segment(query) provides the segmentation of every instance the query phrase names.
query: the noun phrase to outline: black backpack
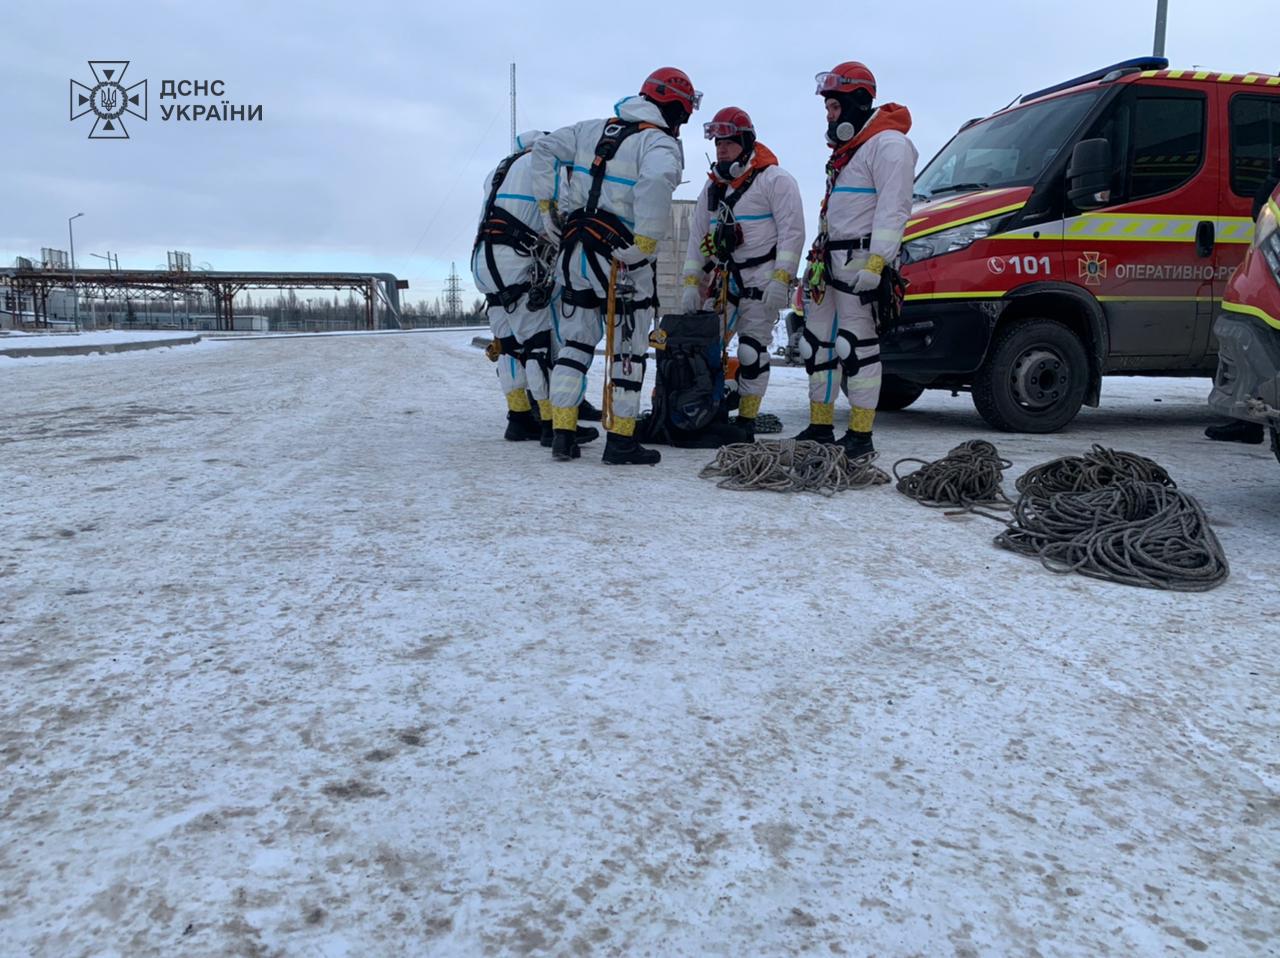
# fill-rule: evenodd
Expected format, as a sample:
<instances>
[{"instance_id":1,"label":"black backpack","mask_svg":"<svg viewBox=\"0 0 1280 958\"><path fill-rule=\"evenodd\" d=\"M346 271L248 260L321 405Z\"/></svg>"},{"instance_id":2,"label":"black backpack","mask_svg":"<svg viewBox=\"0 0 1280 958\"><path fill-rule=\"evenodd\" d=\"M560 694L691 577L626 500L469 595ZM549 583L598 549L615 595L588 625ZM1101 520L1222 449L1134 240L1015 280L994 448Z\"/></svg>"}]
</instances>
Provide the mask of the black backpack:
<instances>
[{"instance_id":1,"label":"black backpack","mask_svg":"<svg viewBox=\"0 0 1280 958\"><path fill-rule=\"evenodd\" d=\"M650 340L656 354L656 371L652 410L642 423L641 436L644 440L677 446L716 447L726 442L738 441L737 437L722 435L726 428L724 409L726 394L720 319L716 312L664 315Z\"/></svg>"}]
</instances>

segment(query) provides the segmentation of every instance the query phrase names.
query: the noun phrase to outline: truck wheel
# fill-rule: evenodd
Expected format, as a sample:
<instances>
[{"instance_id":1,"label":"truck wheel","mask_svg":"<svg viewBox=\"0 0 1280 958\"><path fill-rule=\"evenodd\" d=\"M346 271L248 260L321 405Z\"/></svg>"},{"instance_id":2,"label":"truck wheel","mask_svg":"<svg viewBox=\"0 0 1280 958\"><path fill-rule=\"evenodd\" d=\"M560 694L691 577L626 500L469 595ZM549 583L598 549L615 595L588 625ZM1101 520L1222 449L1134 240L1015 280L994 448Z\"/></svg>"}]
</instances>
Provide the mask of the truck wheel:
<instances>
[{"instance_id":1,"label":"truck wheel","mask_svg":"<svg viewBox=\"0 0 1280 958\"><path fill-rule=\"evenodd\" d=\"M980 415L997 430L1017 432L1046 433L1060 430L1076 416L1083 402L1089 378L1088 358L1083 344L1077 335L1062 323L1049 319L1028 319L1010 326L998 334L983 365L976 374L972 389L973 402Z\"/></svg>"},{"instance_id":2,"label":"truck wheel","mask_svg":"<svg viewBox=\"0 0 1280 958\"><path fill-rule=\"evenodd\" d=\"M907 408L915 402L924 392L924 387L896 376L885 374L882 379L881 389L877 409L881 411L899 411Z\"/></svg>"}]
</instances>

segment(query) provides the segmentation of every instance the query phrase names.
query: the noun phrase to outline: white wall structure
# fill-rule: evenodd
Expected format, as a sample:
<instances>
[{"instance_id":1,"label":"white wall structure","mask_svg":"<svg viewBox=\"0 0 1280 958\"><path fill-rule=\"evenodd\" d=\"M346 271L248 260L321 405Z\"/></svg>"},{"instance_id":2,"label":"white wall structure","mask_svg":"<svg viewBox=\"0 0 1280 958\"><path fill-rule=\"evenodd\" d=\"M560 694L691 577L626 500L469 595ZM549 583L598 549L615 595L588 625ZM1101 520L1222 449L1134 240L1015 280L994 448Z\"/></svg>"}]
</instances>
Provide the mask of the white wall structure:
<instances>
[{"instance_id":1,"label":"white wall structure","mask_svg":"<svg viewBox=\"0 0 1280 958\"><path fill-rule=\"evenodd\" d=\"M657 286L660 314L678 312L680 300L680 282L695 204L695 200L673 200L671 216L672 224L667 238L660 242L658 248L658 267Z\"/></svg>"}]
</instances>

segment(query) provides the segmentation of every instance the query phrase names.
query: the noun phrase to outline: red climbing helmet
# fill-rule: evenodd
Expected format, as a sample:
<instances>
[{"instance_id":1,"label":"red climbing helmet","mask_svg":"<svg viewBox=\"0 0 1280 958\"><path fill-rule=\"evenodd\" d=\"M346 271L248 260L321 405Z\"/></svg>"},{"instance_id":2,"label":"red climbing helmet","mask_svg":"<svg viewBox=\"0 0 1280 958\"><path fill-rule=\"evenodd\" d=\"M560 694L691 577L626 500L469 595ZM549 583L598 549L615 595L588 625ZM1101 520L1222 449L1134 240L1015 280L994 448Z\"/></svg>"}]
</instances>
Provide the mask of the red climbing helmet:
<instances>
[{"instance_id":1,"label":"red climbing helmet","mask_svg":"<svg viewBox=\"0 0 1280 958\"><path fill-rule=\"evenodd\" d=\"M640 93L656 103L677 103L682 105L690 115L700 107L702 93L695 90L689 76L681 70L671 67L663 67L652 72L642 85Z\"/></svg>"},{"instance_id":2,"label":"red climbing helmet","mask_svg":"<svg viewBox=\"0 0 1280 958\"><path fill-rule=\"evenodd\" d=\"M820 73L816 75L817 86L816 93L823 96L852 93L859 89L864 89L873 100L876 95L876 84L875 77L865 65L856 61L848 61L838 65L830 71Z\"/></svg>"},{"instance_id":3,"label":"red climbing helmet","mask_svg":"<svg viewBox=\"0 0 1280 958\"><path fill-rule=\"evenodd\" d=\"M731 106L723 108L716 113L710 122L703 124L705 139L712 140L722 138L733 137L746 133L754 135L755 131L751 119L745 110Z\"/></svg>"}]
</instances>

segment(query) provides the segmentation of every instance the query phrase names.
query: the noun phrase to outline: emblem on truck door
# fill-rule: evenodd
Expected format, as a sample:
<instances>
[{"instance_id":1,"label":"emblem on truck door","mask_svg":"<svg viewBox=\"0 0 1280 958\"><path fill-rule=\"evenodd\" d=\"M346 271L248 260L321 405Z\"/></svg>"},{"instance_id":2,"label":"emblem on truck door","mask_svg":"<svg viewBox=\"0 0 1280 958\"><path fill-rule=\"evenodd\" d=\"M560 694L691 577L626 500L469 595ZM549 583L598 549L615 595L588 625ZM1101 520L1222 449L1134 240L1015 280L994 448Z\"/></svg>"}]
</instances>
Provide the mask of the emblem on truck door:
<instances>
[{"instance_id":1,"label":"emblem on truck door","mask_svg":"<svg viewBox=\"0 0 1280 958\"><path fill-rule=\"evenodd\" d=\"M1078 259L1079 275L1084 281L1086 285L1093 286L1101 285L1102 280L1106 278L1108 273L1108 261L1096 252L1085 252L1082 258Z\"/></svg>"}]
</instances>

